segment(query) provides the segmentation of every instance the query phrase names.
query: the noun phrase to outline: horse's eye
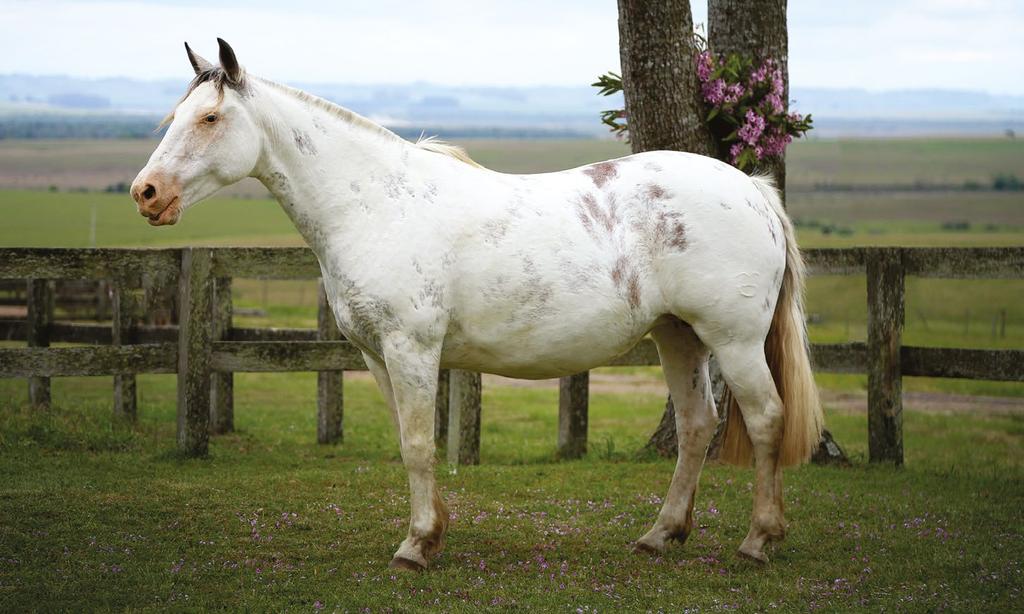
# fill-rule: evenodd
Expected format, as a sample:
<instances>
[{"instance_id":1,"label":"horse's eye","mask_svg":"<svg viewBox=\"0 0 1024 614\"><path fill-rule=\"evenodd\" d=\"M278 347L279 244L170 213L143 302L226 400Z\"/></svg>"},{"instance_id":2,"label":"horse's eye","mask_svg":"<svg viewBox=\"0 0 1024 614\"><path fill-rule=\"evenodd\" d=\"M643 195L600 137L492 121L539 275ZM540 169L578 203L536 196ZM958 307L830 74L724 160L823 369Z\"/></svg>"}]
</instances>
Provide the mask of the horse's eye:
<instances>
[{"instance_id":1,"label":"horse's eye","mask_svg":"<svg viewBox=\"0 0 1024 614\"><path fill-rule=\"evenodd\" d=\"M208 114L208 115L204 117L204 122L209 123L214 123L218 118L216 114Z\"/></svg>"}]
</instances>

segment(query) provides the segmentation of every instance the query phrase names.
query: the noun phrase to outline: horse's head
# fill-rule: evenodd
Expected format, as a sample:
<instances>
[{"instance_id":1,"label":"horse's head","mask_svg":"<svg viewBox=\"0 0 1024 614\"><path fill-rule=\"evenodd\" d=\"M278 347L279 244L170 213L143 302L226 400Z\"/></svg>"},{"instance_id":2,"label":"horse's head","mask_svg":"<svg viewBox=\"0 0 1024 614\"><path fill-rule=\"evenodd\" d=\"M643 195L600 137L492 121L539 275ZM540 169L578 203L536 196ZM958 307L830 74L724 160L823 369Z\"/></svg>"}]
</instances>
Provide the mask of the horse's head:
<instances>
[{"instance_id":1,"label":"horse's head","mask_svg":"<svg viewBox=\"0 0 1024 614\"><path fill-rule=\"evenodd\" d=\"M215 66L193 53L186 42L186 51L196 74L185 95L165 122L170 122L166 134L146 165L133 182L131 192L140 212L155 226L176 223L185 209L215 192L250 175L258 161L262 145L261 133L250 110L250 92L245 75L232 49L225 41L218 39L220 47L220 66Z\"/></svg>"}]
</instances>

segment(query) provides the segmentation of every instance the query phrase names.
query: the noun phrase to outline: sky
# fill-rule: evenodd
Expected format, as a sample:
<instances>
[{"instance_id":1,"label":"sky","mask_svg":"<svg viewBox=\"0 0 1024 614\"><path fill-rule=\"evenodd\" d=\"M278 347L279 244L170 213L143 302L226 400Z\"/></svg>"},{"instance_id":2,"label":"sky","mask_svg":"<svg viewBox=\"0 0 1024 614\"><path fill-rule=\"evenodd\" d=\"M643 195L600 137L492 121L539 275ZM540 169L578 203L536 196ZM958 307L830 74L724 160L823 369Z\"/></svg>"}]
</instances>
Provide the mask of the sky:
<instances>
[{"instance_id":1,"label":"sky","mask_svg":"<svg viewBox=\"0 0 1024 614\"><path fill-rule=\"evenodd\" d=\"M218 35L231 43L243 65L253 73L284 82L381 83L430 82L451 85L587 85L599 74L619 68L615 0L373 0L318 2L310 0L212 0L112 1L0 0L0 73L59 74L83 77L123 76L147 79L188 78L192 75L181 44L187 39L200 54L215 60ZM789 0L790 80L793 87L863 88L872 90L922 88L981 90L996 94L1024 95L1024 0ZM706 1L692 0L695 23L706 21Z\"/></svg>"}]
</instances>

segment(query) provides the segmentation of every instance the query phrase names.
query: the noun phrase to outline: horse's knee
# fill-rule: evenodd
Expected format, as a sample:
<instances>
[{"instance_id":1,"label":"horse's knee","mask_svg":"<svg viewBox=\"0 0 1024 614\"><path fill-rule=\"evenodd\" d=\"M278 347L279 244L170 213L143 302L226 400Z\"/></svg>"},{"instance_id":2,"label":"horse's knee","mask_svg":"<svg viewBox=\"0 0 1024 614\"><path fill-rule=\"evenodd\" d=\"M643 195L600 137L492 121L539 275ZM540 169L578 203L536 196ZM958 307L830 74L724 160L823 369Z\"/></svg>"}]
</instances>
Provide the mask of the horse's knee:
<instances>
[{"instance_id":1,"label":"horse's knee","mask_svg":"<svg viewBox=\"0 0 1024 614\"><path fill-rule=\"evenodd\" d=\"M402 460L408 470L413 471L426 471L432 469L434 463L436 450L435 445L432 439L417 437L413 438L409 437L403 437L401 444Z\"/></svg>"}]
</instances>

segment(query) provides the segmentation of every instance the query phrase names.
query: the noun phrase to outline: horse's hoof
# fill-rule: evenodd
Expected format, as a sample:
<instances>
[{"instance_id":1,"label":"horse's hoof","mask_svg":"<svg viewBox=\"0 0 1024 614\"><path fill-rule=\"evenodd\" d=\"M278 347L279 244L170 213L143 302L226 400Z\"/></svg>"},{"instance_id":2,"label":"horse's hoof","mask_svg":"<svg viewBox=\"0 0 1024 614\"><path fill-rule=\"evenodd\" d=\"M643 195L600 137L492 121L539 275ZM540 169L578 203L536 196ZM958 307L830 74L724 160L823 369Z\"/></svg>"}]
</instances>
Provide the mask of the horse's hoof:
<instances>
[{"instance_id":1,"label":"horse's hoof","mask_svg":"<svg viewBox=\"0 0 1024 614\"><path fill-rule=\"evenodd\" d=\"M769 560L762 550L753 551L755 550L747 550L741 547L738 551L739 556L744 559L760 564L767 564Z\"/></svg>"},{"instance_id":2,"label":"horse's hoof","mask_svg":"<svg viewBox=\"0 0 1024 614\"><path fill-rule=\"evenodd\" d=\"M644 542L637 541L632 544L632 552L635 554L639 554L651 556L661 556L662 551Z\"/></svg>"},{"instance_id":3,"label":"horse's hoof","mask_svg":"<svg viewBox=\"0 0 1024 614\"><path fill-rule=\"evenodd\" d=\"M391 561L389 565L390 568L403 571L418 572L423 572L426 568L425 566L417 562L407 558L396 556Z\"/></svg>"}]
</instances>

